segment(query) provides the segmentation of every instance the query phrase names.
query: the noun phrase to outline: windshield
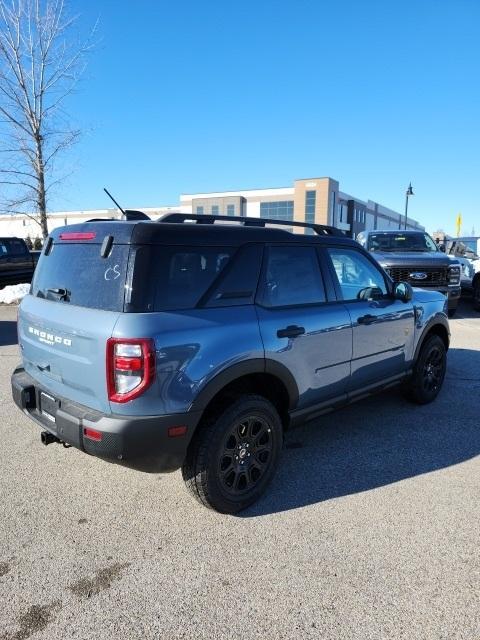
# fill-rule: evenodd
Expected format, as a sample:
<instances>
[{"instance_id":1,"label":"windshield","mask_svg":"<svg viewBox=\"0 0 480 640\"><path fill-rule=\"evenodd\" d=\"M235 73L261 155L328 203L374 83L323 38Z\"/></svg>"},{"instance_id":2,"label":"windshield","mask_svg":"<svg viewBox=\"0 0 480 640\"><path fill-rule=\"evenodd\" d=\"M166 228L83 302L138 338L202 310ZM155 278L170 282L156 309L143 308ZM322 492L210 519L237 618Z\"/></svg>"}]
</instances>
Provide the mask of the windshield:
<instances>
[{"instance_id":1,"label":"windshield","mask_svg":"<svg viewBox=\"0 0 480 640\"><path fill-rule=\"evenodd\" d=\"M368 239L368 250L374 252L384 252L393 251L403 252L407 251L430 252L437 252L438 249L435 243L429 235L423 232L413 233L391 232L393 233L377 233L369 234Z\"/></svg>"}]
</instances>

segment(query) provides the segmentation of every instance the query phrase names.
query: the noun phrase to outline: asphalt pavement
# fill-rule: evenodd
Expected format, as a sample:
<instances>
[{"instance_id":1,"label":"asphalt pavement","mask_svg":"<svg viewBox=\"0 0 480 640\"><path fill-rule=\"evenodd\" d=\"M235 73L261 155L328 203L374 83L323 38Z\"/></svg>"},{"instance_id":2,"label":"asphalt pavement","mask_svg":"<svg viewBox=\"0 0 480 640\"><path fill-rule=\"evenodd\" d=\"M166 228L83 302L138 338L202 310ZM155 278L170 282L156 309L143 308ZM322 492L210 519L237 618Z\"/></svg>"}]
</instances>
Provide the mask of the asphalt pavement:
<instances>
[{"instance_id":1,"label":"asphalt pavement","mask_svg":"<svg viewBox=\"0 0 480 640\"><path fill-rule=\"evenodd\" d=\"M40 430L17 410L10 397L9 376L19 359L15 328L16 307L0 308L0 640L139 639L235 639L410 640L480 640L480 316L463 304L457 318L451 321L452 338L447 377L438 401L423 408L407 403L396 390L371 398L288 433L281 466L272 486L258 504L236 517L216 514L197 505L185 491L179 472L168 475L148 475L112 465L58 445L46 447L40 443Z\"/></svg>"}]
</instances>

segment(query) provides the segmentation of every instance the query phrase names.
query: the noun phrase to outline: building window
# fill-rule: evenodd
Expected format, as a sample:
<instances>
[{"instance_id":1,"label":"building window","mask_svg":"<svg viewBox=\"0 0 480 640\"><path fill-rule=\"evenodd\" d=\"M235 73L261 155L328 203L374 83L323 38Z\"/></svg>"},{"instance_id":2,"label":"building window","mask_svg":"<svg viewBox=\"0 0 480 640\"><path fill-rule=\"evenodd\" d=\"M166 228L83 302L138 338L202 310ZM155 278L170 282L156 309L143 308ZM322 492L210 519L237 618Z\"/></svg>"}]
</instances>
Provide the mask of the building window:
<instances>
[{"instance_id":1,"label":"building window","mask_svg":"<svg viewBox=\"0 0 480 640\"><path fill-rule=\"evenodd\" d=\"M260 218L268 218L276 220L280 220L293 221L293 201L279 201L275 202L260 202Z\"/></svg>"},{"instance_id":2,"label":"building window","mask_svg":"<svg viewBox=\"0 0 480 640\"><path fill-rule=\"evenodd\" d=\"M235 205L233 204L228 204L227 207L227 215L230 216L234 216L235 214Z\"/></svg>"},{"instance_id":3,"label":"building window","mask_svg":"<svg viewBox=\"0 0 480 640\"><path fill-rule=\"evenodd\" d=\"M211 210L211 214L214 215L219 215L219 206L217 205L212 205Z\"/></svg>"},{"instance_id":4,"label":"building window","mask_svg":"<svg viewBox=\"0 0 480 640\"><path fill-rule=\"evenodd\" d=\"M316 195L316 191L306 191L305 208L305 222L310 223L315 223L315 215Z\"/></svg>"},{"instance_id":5,"label":"building window","mask_svg":"<svg viewBox=\"0 0 480 640\"><path fill-rule=\"evenodd\" d=\"M204 207L202 206L197 206L196 209L196 213L197 215L201 215L204 214Z\"/></svg>"}]
</instances>

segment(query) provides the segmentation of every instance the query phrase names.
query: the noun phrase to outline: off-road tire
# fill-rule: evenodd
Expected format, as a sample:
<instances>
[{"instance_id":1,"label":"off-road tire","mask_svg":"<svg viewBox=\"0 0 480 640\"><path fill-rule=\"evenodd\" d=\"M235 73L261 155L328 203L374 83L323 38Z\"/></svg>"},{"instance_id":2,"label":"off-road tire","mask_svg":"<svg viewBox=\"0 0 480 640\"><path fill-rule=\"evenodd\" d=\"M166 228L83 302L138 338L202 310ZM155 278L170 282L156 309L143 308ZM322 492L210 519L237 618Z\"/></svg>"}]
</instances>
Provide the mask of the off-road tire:
<instances>
[{"instance_id":1,"label":"off-road tire","mask_svg":"<svg viewBox=\"0 0 480 640\"><path fill-rule=\"evenodd\" d=\"M447 357L445 344L439 336L432 335L427 338L422 346L411 376L404 386L404 394L410 400L418 404L426 404L432 402L437 396L442 386L446 371L446 363Z\"/></svg>"},{"instance_id":2,"label":"off-road tire","mask_svg":"<svg viewBox=\"0 0 480 640\"><path fill-rule=\"evenodd\" d=\"M199 424L188 449L186 458L182 468L182 476L189 491L202 505L222 513L231 514L239 512L254 503L265 490L275 474L281 452L283 440L283 429L281 420L275 407L261 395L245 394L232 399L230 403L221 405ZM233 476L232 487L227 485ZM260 457L266 461L260 463Z\"/></svg>"}]
</instances>

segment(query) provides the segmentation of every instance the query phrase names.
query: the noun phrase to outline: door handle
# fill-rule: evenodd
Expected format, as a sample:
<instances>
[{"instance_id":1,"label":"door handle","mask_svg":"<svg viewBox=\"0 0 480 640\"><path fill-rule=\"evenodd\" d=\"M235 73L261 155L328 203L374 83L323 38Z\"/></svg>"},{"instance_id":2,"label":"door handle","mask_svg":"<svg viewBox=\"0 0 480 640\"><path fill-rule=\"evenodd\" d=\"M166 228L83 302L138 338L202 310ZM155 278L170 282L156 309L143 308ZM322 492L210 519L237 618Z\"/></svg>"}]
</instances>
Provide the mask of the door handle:
<instances>
[{"instance_id":1,"label":"door handle","mask_svg":"<svg viewBox=\"0 0 480 640\"><path fill-rule=\"evenodd\" d=\"M277 338L291 338L299 336L305 333L305 329L306 328L294 325L290 325L285 328L277 330Z\"/></svg>"},{"instance_id":2,"label":"door handle","mask_svg":"<svg viewBox=\"0 0 480 640\"><path fill-rule=\"evenodd\" d=\"M362 324L367 325L374 323L377 319L377 316L369 314L362 316L357 319L358 324Z\"/></svg>"}]
</instances>

